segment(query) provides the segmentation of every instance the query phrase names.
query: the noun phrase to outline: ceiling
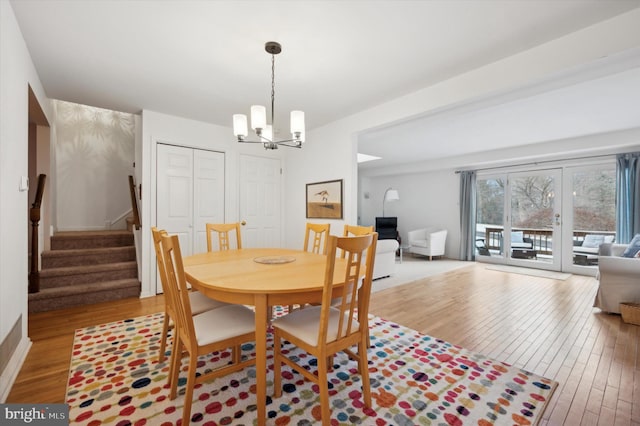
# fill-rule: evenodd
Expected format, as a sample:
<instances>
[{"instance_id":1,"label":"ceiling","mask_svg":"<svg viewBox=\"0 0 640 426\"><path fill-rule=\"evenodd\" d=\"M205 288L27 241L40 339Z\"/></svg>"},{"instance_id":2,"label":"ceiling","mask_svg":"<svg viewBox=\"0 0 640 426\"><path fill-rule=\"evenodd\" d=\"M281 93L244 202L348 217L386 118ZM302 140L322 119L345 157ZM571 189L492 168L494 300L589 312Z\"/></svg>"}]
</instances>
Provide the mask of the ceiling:
<instances>
[{"instance_id":1,"label":"ceiling","mask_svg":"<svg viewBox=\"0 0 640 426\"><path fill-rule=\"evenodd\" d=\"M248 113L251 104L269 105L272 58L263 50L265 41L279 41L284 49L275 62L276 128L288 133L288 110L300 109L306 112L307 130L312 129L541 44L639 7L640 0L517 0L487 1L209 1L11 0L11 4L47 96L51 98L133 113L146 109L230 127L232 113ZM508 100L500 104L480 104L437 114L362 134L360 151L385 157L371 166L418 160L428 146L430 158L467 154L477 150L543 141L574 134L577 128L589 132L640 126L639 104L640 76L638 69ZM624 114L609 114L611 104ZM462 117L465 121L464 128L454 123ZM593 95L607 101L593 102Z\"/></svg>"}]
</instances>

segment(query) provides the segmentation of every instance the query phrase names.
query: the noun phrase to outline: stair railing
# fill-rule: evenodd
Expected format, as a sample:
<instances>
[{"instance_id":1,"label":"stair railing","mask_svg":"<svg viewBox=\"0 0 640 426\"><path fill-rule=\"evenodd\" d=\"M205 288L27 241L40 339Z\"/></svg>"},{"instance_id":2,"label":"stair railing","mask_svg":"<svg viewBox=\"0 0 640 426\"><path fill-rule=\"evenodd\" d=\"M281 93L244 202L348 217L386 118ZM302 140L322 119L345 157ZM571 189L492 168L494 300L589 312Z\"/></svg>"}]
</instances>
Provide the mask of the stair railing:
<instances>
[{"instance_id":1,"label":"stair railing","mask_svg":"<svg viewBox=\"0 0 640 426\"><path fill-rule=\"evenodd\" d=\"M129 185L131 198L133 217L133 223L136 230L140 229L141 224L140 219L136 194L136 190L133 176L129 175Z\"/></svg>"},{"instance_id":2,"label":"stair railing","mask_svg":"<svg viewBox=\"0 0 640 426\"><path fill-rule=\"evenodd\" d=\"M39 292L40 283L39 281L38 258L39 258L38 229L41 216L41 204L45 185L46 177L45 173L38 176L38 184L35 199L30 209L30 219L32 227L31 267L29 277L28 293L35 293Z\"/></svg>"}]
</instances>

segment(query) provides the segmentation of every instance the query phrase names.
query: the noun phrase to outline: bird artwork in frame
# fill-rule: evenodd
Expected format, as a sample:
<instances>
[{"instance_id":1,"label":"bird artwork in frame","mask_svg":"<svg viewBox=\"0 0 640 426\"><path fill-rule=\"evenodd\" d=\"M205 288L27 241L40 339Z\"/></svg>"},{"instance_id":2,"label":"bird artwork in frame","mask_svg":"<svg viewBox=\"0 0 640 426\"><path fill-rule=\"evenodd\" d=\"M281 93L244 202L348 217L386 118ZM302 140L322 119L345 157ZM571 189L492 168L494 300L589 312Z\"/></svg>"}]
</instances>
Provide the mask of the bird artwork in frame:
<instances>
[{"instance_id":1,"label":"bird artwork in frame","mask_svg":"<svg viewBox=\"0 0 640 426\"><path fill-rule=\"evenodd\" d=\"M340 219L343 219L342 186L343 180L336 180L313 183L306 184L306 218Z\"/></svg>"}]
</instances>

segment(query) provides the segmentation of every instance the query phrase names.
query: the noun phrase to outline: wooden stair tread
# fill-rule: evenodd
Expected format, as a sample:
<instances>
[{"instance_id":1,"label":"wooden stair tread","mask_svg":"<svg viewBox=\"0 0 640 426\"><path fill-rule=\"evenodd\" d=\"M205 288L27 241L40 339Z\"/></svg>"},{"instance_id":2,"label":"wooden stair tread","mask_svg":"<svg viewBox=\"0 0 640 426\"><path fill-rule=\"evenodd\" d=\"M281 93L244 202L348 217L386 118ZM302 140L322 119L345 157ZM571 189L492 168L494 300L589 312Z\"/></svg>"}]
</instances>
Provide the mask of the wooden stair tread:
<instances>
[{"instance_id":1,"label":"wooden stair tread","mask_svg":"<svg viewBox=\"0 0 640 426\"><path fill-rule=\"evenodd\" d=\"M60 267L47 269L40 271L40 277L42 278L90 273L95 272L104 272L127 269L133 268L137 268L137 261L128 261L126 262L120 262L114 263L79 266Z\"/></svg>"},{"instance_id":2,"label":"wooden stair tread","mask_svg":"<svg viewBox=\"0 0 640 426\"><path fill-rule=\"evenodd\" d=\"M29 294L29 300L32 301L65 296L72 294L84 294L130 287L136 287L140 285L140 283L137 278L130 278L132 279L127 279L108 281L86 284L81 286L75 285L56 287L42 289L37 293L33 293Z\"/></svg>"},{"instance_id":3,"label":"wooden stair tread","mask_svg":"<svg viewBox=\"0 0 640 426\"><path fill-rule=\"evenodd\" d=\"M78 249L67 249L51 250L43 251L42 254L43 257L55 257L78 256L87 256L97 254L106 254L124 252L135 250L135 246L118 246L116 247L104 247L100 248Z\"/></svg>"}]
</instances>

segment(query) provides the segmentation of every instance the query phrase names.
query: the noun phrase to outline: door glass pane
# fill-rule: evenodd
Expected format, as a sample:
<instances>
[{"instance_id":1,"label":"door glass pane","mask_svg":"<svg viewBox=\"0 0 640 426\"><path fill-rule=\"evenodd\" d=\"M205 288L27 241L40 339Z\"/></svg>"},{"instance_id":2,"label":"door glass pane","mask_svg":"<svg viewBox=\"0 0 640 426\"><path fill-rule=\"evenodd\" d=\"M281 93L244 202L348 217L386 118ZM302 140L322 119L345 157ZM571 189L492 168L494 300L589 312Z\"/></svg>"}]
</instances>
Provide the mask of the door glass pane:
<instances>
[{"instance_id":1,"label":"door glass pane","mask_svg":"<svg viewBox=\"0 0 640 426\"><path fill-rule=\"evenodd\" d=\"M610 243L615 241L615 165L578 170L573 173L573 229L572 233L573 245L573 264L594 267L598 264L598 255L599 245L603 243Z\"/></svg>"},{"instance_id":2,"label":"door glass pane","mask_svg":"<svg viewBox=\"0 0 640 426\"><path fill-rule=\"evenodd\" d=\"M488 178L484 179L478 178L476 182L477 192L476 238L476 254L488 256L503 256L502 234L504 226L505 179L501 178Z\"/></svg>"},{"instance_id":3,"label":"door glass pane","mask_svg":"<svg viewBox=\"0 0 640 426\"><path fill-rule=\"evenodd\" d=\"M542 261L551 263L553 259L553 235L555 192L555 179L549 175L526 175L522 176L510 177L511 199L511 258Z\"/></svg>"}]
</instances>

